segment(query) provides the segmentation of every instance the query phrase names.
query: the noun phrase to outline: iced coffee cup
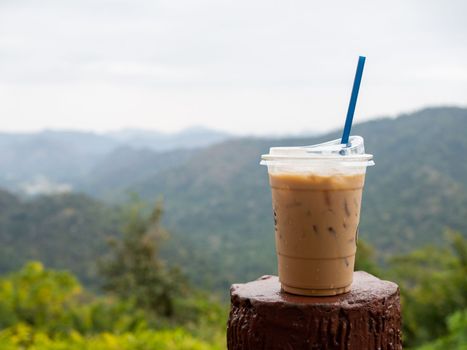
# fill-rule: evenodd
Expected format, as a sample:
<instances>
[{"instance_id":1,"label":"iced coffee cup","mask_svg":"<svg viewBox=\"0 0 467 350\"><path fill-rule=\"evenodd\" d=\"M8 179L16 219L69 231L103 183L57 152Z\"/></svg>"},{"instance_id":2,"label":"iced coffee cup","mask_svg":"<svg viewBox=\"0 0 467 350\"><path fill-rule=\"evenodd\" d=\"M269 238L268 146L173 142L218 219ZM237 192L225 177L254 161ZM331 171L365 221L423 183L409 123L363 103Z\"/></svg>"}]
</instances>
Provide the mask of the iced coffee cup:
<instances>
[{"instance_id":1,"label":"iced coffee cup","mask_svg":"<svg viewBox=\"0 0 467 350\"><path fill-rule=\"evenodd\" d=\"M367 167L373 165L372 155L365 154L363 138L354 135L345 146L337 140L313 146L295 147L271 147L269 154L263 155L261 164L267 165L271 188L279 278L284 291L301 295L336 295L349 291L353 275L363 186Z\"/></svg>"}]
</instances>

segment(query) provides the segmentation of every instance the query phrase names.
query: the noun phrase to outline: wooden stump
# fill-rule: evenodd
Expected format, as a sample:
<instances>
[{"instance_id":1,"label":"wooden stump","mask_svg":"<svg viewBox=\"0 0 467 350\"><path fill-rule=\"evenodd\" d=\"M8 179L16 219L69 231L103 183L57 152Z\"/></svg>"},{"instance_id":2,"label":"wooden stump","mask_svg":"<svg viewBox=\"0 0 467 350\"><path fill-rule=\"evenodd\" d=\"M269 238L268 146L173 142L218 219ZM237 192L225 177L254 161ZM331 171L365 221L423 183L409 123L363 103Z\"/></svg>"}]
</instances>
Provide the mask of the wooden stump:
<instances>
[{"instance_id":1,"label":"wooden stump","mask_svg":"<svg viewBox=\"0 0 467 350\"><path fill-rule=\"evenodd\" d=\"M308 297L292 295L282 291L277 276L264 276L255 281L243 284L234 284L231 288L231 308L227 332L227 342L229 350L259 350L342 349L357 350L372 349L402 349L399 288L395 283L381 280L365 272L355 272L350 293L329 297Z\"/></svg>"}]
</instances>

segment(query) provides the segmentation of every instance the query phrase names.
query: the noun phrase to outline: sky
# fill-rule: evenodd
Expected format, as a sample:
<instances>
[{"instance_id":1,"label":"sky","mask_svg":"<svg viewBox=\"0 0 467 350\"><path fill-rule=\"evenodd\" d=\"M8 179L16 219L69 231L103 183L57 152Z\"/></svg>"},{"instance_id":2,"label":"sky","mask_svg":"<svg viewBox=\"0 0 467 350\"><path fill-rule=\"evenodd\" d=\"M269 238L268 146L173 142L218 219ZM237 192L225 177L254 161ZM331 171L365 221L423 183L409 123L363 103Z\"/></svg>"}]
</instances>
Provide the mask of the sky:
<instances>
[{"instance_id":1,"label":"sky","mask_svg":"<svg viewBox=\"0 0 467 350\"><path fill-rule=\"evenodd\" d=\"M34 131L44 129L80 129L100 132L125 128L146 128L170 132L193 126L203 126L238 134L287 134L323 131L343 127L358 56L365 55L367 59L354 120L359 122L378 117L413 111L427 106L450 105L467 106L467 25L465 21L467 0L434 1L430 0L352 1L196 0L130 0L0 0L0 131Z\"/></svg>"}]
</instances>

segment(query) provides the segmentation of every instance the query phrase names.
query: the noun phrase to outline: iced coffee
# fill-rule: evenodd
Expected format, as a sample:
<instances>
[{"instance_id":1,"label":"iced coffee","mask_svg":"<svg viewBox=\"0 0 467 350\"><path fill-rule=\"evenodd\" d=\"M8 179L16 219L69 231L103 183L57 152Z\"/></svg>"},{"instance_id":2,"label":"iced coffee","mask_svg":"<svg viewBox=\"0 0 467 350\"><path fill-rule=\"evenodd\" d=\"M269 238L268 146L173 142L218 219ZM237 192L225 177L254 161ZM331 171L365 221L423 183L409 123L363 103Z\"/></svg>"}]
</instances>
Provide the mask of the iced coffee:
<instances>
[{"instance_id":1,"label":"iced coffee","mask_svg":"<svg viewBox=\"0 0 467 350\"><path fill-rule=\"evenodd\" d=\"M372 165L371 156L363 154L363 138L353 137L351 146L343 151L337 141L315 146L283 148L271 148L269 155L263 156L263 163L268 166L271 189L279 277L283 289L287 292L303 295L335 295L348 291L352 282L362 195L366 166Z\"/></svg>"}]
</instances>

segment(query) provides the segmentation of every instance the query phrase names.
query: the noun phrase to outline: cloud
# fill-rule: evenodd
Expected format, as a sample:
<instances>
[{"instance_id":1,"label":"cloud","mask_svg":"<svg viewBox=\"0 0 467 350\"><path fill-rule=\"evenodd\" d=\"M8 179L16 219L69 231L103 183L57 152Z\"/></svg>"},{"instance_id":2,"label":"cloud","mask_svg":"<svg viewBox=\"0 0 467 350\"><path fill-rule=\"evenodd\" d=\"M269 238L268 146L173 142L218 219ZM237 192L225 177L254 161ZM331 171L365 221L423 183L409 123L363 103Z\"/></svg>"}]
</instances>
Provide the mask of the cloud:
<instances>
[{"instance_id":1,"label":"cloud","mask_svg":"<svg viewBox=\"0 0 467 350\"><path fill-rule=\"evenodd\" d=\"M194 79L200 79L202 76L201 72L192 69L184 68L180 66L160 64L150 62L124 61L119 61L97 62L95 61L81 65L82 72L93 77L103 76L112 79L117 79L121 78L138 80L139 79L153 81L180 81L185 82Z\"/></svg>"},{"instance_id":2,"label":"cloud","mask_svg":"<svg viewBox=\"0 0 467 350\"><path fill-rule=\"evenodd\" d=\"M145 126L153 114L170 116L170 121L161 119L158 126L165 129L202 123L213 126L250 132L259 130L251 120L268 120L268 131L297 130L302 126L287 123L286 106L308 127L306 115L329 115L314 125L318 130L335 127L346 104L358 54L368 55L358 109L364 118L437 103L466 104L466 99L459 91L467 89L466 67L467 49L462 43L467 34L464 17L467 10L467 2L454 0L448 6L438 1L414 1L396 0L386 4L363 0L351 2L337 1L230 1L77 0L11 1L0 2L0 87L10 100L8 106L0 103L0 114L12 116L3 128L21 128L59 125L65 114L85 100L88 105L81 110L86 127L102 128L113 125L112 115L118 114L122 125ZM99 98L89 97L85 91L97 91ZM139 107L137 115L130 110L136 103ZM212 102L216 97L222 104ZM160 101L155 107L152 100Z\"/></svg>"}]
</instances>

